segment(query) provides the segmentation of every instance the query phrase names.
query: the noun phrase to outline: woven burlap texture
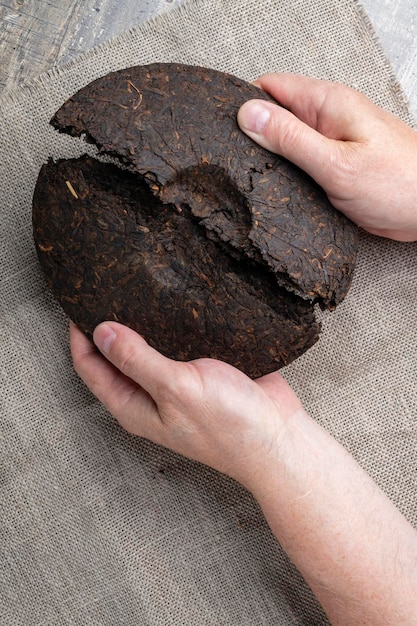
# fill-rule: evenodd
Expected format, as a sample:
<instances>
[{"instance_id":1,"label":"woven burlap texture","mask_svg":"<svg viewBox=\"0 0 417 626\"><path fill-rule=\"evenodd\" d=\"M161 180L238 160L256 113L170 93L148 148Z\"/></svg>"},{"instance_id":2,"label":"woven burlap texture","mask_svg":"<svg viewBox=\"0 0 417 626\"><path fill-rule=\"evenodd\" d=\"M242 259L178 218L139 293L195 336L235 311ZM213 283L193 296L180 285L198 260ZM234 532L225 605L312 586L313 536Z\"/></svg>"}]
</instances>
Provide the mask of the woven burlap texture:
<instances>
[{"instance_id":1,"label":"woven burlap texture","mask_svg":"<svg viewBox=\"0 0 417 626\"><path fill-rule=\"evenodd\" d=\"M67 321L47 289L36 259L31 230L31 199L39 167L50 157L71 157L86 151L82 141L59 135L47 124L53 113L69 95L95 77L125 66L161 61L177 61L217 68L250 80L267 71L293 71L347 83L412 124L406 102L362 9L351 0L194 0L139 27L61 69L57 69L0 99L0 221L1 294L0 312L0 623L10 626L54 625L195 625L266 626L327 624L320 607L273 537L252 497L237 484L213 471L125 433L79 381L72 368L68 346ZM413 524L417 524L416 341L417 280L416 245L396 243L362 235L354 284L345 301L334 313L322 314L323 332L317 345L283 372L311 414L349 449Z\"/></svg>"}]
</instances>

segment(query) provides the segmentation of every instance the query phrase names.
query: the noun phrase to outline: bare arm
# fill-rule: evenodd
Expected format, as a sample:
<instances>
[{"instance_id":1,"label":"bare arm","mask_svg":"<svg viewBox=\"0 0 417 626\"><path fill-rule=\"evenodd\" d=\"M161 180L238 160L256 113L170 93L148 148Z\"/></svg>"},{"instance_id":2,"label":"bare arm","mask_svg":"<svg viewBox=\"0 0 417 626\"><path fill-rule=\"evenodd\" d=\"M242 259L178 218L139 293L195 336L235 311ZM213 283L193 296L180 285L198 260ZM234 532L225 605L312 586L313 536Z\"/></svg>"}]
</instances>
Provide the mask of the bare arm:
<instances>
[{"instance_id":1,"label":"bare arm","mask_svg":"<svg viewBox=\"0 0 417 626\"><path fill-rule=\"evenodd\" d=\"M270 469L264 480L258 481L253 491L274 533L311 588L333 624L349 626L363 624L381 626L417 623L417 533L370 478L341 446L301 410L292 417L289 435L283 448L285 452Z\"/></svg>"},{"instance_id":2,"label":"bare arm","mask_svg":"<svg viewBox=\"0 0 417 626\"><path fill-rule=\"evenodd\" d=\"M116 323L105 323L96 329L94 339L102 354L74 327L70 330L75 368L90 388L126 429L210 466L235 478L251 491L260 504L273 532L304 577L334 624L403 625L416 624L417 617L417 533L349 454L305 412L298 399L280 375L276 372L254 382L227 364L207 359L186 363L171 361L148 346L142 338L131 330Z\"/></svg>"},{"instance_id":3,"label":"bare arm","mask_svg":"<svg viewBox=\"0 0 417 626\"><path fill-rule=\"evenodd\" d=\"M114 322L98 326L93 337L99 351L72 325L71 342L74 365L82 379L126 429L232 476L252 492L260 504L272 530L310 586L334 625L405 626L417 624L417 532L341 445L308 416L300 402L278 372L253 381L226 364L206 358L183 364L163 357L134 332ZM406 241L417 240L417 133L349 88L298 76L274 75L259 79L259 85L273 95L284 107L273 104L255 101L244 104L239 113L239 124L254 140L297 163L323 186L334 205L371 233Z\"/></svg>"}]
</instances>

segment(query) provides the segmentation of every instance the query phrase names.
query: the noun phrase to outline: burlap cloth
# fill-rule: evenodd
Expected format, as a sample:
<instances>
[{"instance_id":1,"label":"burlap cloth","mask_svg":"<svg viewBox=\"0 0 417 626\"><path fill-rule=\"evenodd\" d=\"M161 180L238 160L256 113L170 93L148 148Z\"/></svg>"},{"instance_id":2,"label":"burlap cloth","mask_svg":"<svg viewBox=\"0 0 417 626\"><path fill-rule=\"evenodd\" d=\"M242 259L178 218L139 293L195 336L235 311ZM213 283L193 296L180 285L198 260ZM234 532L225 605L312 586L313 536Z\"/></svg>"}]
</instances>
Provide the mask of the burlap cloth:
<instances>
[{"instance_id":1,"label":"burlap cloth","mask_svg":"<svg viewBox=\"0 0 417 626\"><path fill-rule=\"evenodd\" d=\"M61 136L47 126L51 115L68 96L92 79L119 67L158 61L179 61L226 70L249 80L269 70L295 71L344 82L359 89L412 124L405 100L361 7L349 0L194 0L174 12L158 17L62 69L57 69L0 99L1 338L0 519L0 623L7 625L250 625L326 624L326 620L314 598L271 534L255 502L239 485L215 472L125 433L84 387L72 370L68 347L66 319L47 290L38 266L31 235L31 198L38 169L48 156L74 156L85 151L80 141ZM416 524L417 407L416 374L417 246L362 236L354 284L344 303L333 314L322 314L324 331L318 344L284 372L312 415L347 447L411 521Z\"/></svg>"}]
</instances>

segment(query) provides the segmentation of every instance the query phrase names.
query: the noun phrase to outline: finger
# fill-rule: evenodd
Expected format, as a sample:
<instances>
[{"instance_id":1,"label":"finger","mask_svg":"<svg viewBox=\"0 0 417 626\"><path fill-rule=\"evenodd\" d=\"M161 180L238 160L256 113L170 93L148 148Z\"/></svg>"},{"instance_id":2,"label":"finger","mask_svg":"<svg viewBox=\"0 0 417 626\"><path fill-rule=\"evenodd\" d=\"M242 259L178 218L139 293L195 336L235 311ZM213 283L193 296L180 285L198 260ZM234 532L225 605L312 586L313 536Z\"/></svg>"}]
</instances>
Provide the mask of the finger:
<instances>
[{"instance_id":1,"label":"finger","mask_svg":"<svg viewBox=\"0 0 417 626\"><path fill-rule=\"evenodd\" d=\"M92 392L116 418L123 427L130 432L147 438L159 444L161 437L161 428L157 408L149 394L132 380L121 372L100 353L96 348L72 322L70 328L70 338L71 350L75 370L87 386Z\"/></svg>"},{"instance_id":2,"label":"finger","mask_svg":"<svg viewBox=\"0 0 417 626\"><path fill-rule=\"evenodd\" d=\"M126 404L137 387L133 381L119 372L96 348L75 325L71 324L70 329L70 339L71 351L75 370L87 385L92 392L103 402L109 397L117 397L117 403ZM112 403L111 410L117 409L118 405Z\"/></svg>"},{"instance_id":3,"label":"finger","mask_svg":"<svg viewBox=\"0 0 417 626\"><path fill-rule=\"evenodd\" d=\"M293 113L296 117L328 138L343 140L358 140L366 128L362 124L363 116L358 114L358 107L368 107L371 103L364 95L342 84L317 79L297 74L279 73L261 76L255 83L258 87L268 93L284 107Z\"/></svg>"},{"instance_id":4,"label":"finger","mask_svg":"<svg viewBox=\"0 0 417 626\"><path fill-rule=\"evenodd\" d=\"M69 330L70 342L71 354L74 358L74 353L78 357L83 355L84 353L88 354L94 347L93 343L85 336L71 319L69 322Z\"/></svg>"},{"instance_id":5,"label":"finger","mask_svg":"<svg viewBox=\"0 0 417 626\"><path fill-rule=\"evenodd\" d=\"M104 322L95 329L93 336L94 343L105 356L119 371L145 389L157 402L162 390L169 389L171 381L180 377L180 372L182 363L178 363L164 356L150 346L141 336L131 329L115 322Z\"/></svg>"},{"instance_id":6,"label":"finger","mask_svg":"<svg viewBox=\"0 0 417 626\"><path fill-rule=\"evenodd\" d=\"M278 73L262 75L256 80L254 84L270 95L280 104L292 112L300 119L315 129L317 116L315 112L321 107L325 96L327 83L320 80L298 74Z\"/></svg>"},{"instance_id":7,"label":"finger","mask_svg":"<svg viewBox=\"0 0 417 626\"><path fill-rule=\"evenodd\" d=\"M101 355L97 351L93 343L81 331L71 320L69 325L70 335L70 346L74 367L78 374L83 378L83 372L96 364L100 366L102 359Z\"/></svg>"},{"instance_id":8,"label":"finger","mask_svg":"<svg viewBox=\"0 0 417 626\"><path fill-rule=\"evenodd\" d=\"M120 381L117 375L118 371L97 350L93 343L72 323L70 325L70 344L74 367L76 371L94 394L101 400L105 389L111 388L113 392L119 392L122 388L122 386L127 384L131 388L132 382L124 379Z\"/></svg>"},{"instance_id":9,"label":"finger","mask_svg":"<svg viewBox=\"0 0 417 626\"><path fill-rule=\"evenodd\" d=\"M238 113L238 122L242 130L257 143L267 149L288 159L306 172L323 186L328 179L335 149L334 141L325 137L305 123L300 120L292 113L276 104L259 100L250 100L242 105Z\"/></svg>"}]
</instances>

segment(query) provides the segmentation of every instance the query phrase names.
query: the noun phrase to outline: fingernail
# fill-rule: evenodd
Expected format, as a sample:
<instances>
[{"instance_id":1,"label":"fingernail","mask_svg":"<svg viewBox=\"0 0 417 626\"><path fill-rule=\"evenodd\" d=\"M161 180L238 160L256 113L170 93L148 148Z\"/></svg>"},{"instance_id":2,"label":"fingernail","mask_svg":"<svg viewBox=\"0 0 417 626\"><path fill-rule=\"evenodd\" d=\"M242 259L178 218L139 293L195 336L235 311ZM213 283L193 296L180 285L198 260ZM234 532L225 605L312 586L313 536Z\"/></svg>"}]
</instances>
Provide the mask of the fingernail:
<instances>
[{"instance_id":1,"label":"fingernail","mask_svg":"<svg viewBox=\"0 0 417 626\"><path fill-rule=\"evenodd\" d=\"M116 334L111 327L105 324L102 324L95 329L93 336L94 343L101 352L106 354L110 351L111 347L116 336Z\"/></svg>"},{"instance_id":2,"label":"fingernail","mask_svg":"<svg viewBox=\"0 0 417 626\"><path fill-rule=\"evenodd\" d=\"M257 134L261 134L270 119L271 113L269 109L261 103L257 101L249 101L242 106L239 115L239 123L242 129L246 131L253 132Z\"/></svg>"}]
</instances>

